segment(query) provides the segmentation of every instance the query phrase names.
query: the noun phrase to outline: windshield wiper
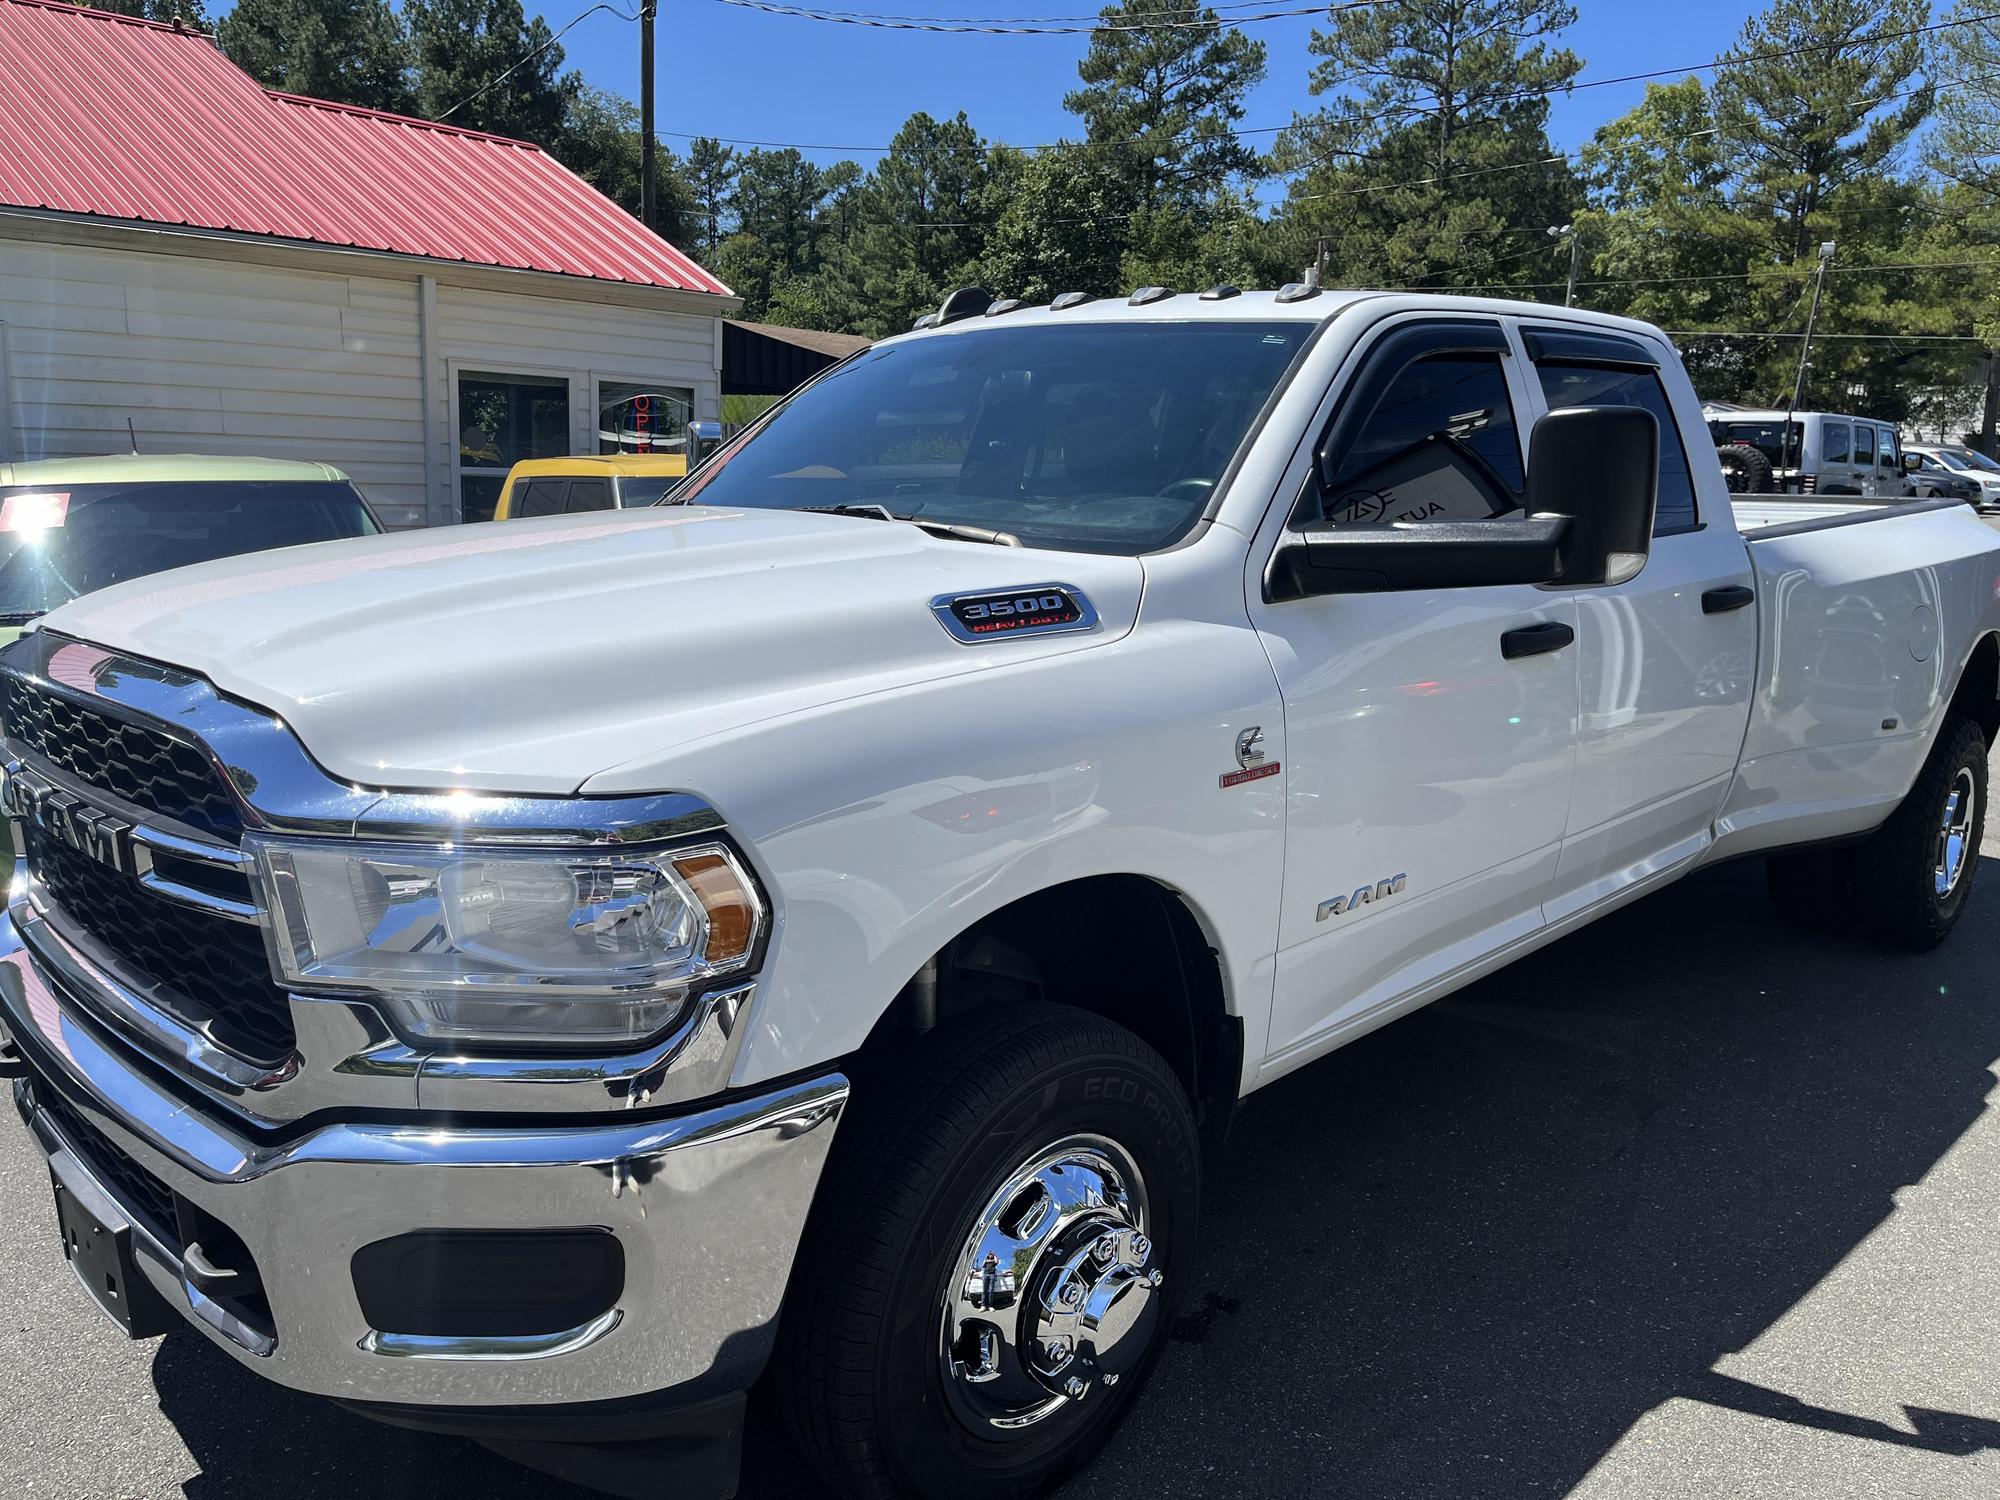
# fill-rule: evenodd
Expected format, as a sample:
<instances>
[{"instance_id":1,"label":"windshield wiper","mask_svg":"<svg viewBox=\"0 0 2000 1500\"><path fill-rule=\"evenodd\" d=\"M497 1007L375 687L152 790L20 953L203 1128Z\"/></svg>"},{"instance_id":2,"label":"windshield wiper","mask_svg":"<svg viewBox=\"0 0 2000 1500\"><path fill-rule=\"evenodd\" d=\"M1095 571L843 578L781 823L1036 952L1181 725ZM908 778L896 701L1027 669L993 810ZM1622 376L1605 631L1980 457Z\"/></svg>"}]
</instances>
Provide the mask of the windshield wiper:
<instances>
[{"instance_id":1,"label":"windshield wiper","mask_svg":"<svg viewBox=\"0 0 2000 1500\"><path fill-rule=\"evenodd\" d=\"M963 540L1010 547L1023 546L1021 539L1013 533L992 528L927 518L919 515L898 513L879 503L842 503L838 504L795 507L799 510L820 513L829 513L908 523L928 532Z\"/></svg>"}]
</instances>

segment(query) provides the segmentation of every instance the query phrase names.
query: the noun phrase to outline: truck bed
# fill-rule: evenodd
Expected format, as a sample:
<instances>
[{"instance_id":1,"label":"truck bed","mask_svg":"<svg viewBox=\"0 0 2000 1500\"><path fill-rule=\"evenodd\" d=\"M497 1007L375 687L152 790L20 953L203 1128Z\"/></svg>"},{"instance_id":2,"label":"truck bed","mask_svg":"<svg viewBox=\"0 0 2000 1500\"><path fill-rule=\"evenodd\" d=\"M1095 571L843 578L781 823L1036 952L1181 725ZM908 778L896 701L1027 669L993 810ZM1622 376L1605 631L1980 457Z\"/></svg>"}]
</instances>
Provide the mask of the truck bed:
<instances>
[{"instance_id":1,"label":"truck bed","mask_svg":"<svg viewBox=\"0 0 2000 1500\"><path fill-rule=\"evenodd\" d=\"M1717 825L1718 848L1735 852L1866 832L1893 809L1916 774L2000 580L1994 532L1963 502L1925 500L1892 505L1754 497L1733 504L1755 574L1760 623L1754 697L1739 776Z\"/></svg>"}]
</instances>

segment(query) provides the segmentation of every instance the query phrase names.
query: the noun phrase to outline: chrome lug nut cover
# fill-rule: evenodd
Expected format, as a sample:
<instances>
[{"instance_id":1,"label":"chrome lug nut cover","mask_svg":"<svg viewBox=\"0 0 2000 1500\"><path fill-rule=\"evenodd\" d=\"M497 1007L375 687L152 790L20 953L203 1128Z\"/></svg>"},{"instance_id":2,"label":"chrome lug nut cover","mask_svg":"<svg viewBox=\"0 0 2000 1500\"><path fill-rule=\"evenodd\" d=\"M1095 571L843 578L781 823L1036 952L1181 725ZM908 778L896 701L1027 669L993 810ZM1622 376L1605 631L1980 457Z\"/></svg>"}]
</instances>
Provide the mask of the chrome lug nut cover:
<instances>
[{"instance_id":1,"label":"chrome lug nut cover","mask_svg":"<svg viewBox=\"0 0 2000 1500\"><path fill-rule=\"evenodd\" d=\"M975 1431L1013 1430L1035 1424L1084 1399L1097 1382L1110 1387L1137 1365L1151 1343L1160 1311L1154 1295L1165 1279L1151 1261L1145 1189L1135 1161L1119 1144L1093 1135L1059 1140L1021 1164L993 1192L948 1272L941 1311L941 1348L947 1398L959 1419Z\"/></svg>"}]
</instances>

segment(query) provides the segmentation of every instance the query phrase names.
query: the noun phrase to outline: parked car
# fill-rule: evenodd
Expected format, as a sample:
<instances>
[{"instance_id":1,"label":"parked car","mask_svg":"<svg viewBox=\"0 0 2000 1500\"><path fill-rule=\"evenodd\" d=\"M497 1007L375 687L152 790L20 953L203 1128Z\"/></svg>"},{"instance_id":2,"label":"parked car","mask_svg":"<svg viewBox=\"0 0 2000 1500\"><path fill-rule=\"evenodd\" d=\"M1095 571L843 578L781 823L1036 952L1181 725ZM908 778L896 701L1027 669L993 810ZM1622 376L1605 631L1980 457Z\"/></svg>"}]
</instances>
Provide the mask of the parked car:
<instances>
[{"instance_id":1,"label":"parked car","mask_svg":"<svg viewBox=\"0 0 2000 1500\"><path fill-rule=\"evenodd\" d=\"M1922 461L1926 472L1934 468L1957 479L1965 491L1957 497L1967 499L1984 509L2000 509L2000 464L1974 450L1954 445L1908 445L1905 453L1917 455Z\"/></svg>"},{"instance_id":2,"label":"parked car","mask_svg":"<svg viewBox=\"0 0 2000 1500\"><path fill-rule=\"evenodd\" d=\"M1918 498L1949 498L1977 505L1982 492L1977 480L1956 472L1931 454L1906 446L1903 455L1904 468L1914 487Z\"/></svg>"},{"instance_id":3,"label":"parked car","mask_svg":"<svg viewBox=\"0 0 2000 1500\"><path fill-rule=\"evenodd\" d=\"M1843 414L1800 412L1788 415L1781 410L1710 410L1708 426L1716 448L1730 450L1724 460L1733 492L1818 494L1875 500L1899 500L1913 497L1917 490L1904 471L1895 425Z\"/></svg>"},{"instance_id":4,"label":"parked car","mask_svg":"<svg viewBox=\"0 0 2000 1500\"><path fill-rule=\"evenodd\" d=\"M340 470L320 464L250 458L136 455L50 459L0 465L0 644L15 638L24 624L77 597L109 585L194 563L311 542L373 535L382 529L353 483Z\"/></svg>"},{"instance_id":5,"label":"parked car","mask_svg":"<svg viewBox=\"0 0 2000 1500\"><path fill-rule=\"evenodd\" d=\"M722 424L711 420L696 420L670 441L677 445L669 451L576 456L518 461L508 474L495 511L494 520L638 507L656 503L709 454L722 439Z\"/></svg>"},{"instance_id":6,"label":"parked car","mask_svg":"<svg viewBox=\"0 0 2000 1500\"><path fill-rule=\"evenodd\" d=\"M493 519L502 520L637 507L652 504L687 475L688 461L685 452L643 454L584 455L518 461L507 474Z\"/></svg>"},{"instance_id":7,"label":"parked car","mask_svg":"<svg viewBox=\"0 0 2000 1500\"><path fill-rule=\"evenodd\" d=\"M204 566L77 600L0 655L8 811L27 852L0 955L0 1059L56 1184L54 1210L83 1291L137 1337L188 1324L251 1374L400 1424L473 1435L520 1459L613 1483L616 1439L645 1438L620 1492L715 1496L733 1488L746 1391L766 1374L811 1460L849 1496L1022 1496L1082 1463L1137 1400L1191 1288L1205 1142L1223 1134L1241 1096L1697 868L1755 854L1785 915L1922 949L1950 934L1976 877L2000 699L2000 536L1959 504L1730 497L1682 363L1657 328L1576 309L1305 287L1022 306L960 291L928 323L791 395L658 508L583 517L532 547L511 527L386 537Z\"/></svg>"}]
</instances>

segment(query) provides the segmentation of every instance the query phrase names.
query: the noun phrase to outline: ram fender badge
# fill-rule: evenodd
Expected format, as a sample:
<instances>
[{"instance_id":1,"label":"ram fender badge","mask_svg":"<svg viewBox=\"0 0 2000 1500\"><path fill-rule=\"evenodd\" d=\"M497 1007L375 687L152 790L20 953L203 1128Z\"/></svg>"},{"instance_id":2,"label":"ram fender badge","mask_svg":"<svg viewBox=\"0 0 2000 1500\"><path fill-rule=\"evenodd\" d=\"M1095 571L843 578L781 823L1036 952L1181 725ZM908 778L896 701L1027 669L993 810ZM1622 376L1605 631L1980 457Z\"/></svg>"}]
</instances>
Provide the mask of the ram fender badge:
<instances>
[{"instance_id":1,"label":"ram fender badge","mask_svg":"<svg viewBox=\"0 0 2000 1500\"><path fill-rule=\"evenodd\" d=\"M1400 874L1376 882L1373 886L1362 886L1347 895L1333 898L1318 904L1315 921L1322 922L1331 917L1350 913L1361 907L1385 900L1403 892L1407 881L1407 873Z\"/></svg>"}]
</instances>

